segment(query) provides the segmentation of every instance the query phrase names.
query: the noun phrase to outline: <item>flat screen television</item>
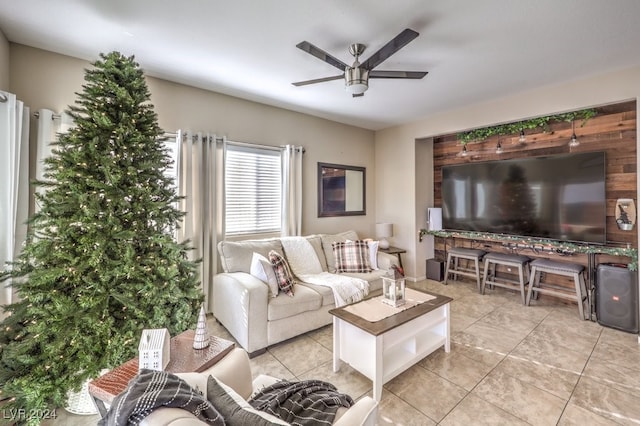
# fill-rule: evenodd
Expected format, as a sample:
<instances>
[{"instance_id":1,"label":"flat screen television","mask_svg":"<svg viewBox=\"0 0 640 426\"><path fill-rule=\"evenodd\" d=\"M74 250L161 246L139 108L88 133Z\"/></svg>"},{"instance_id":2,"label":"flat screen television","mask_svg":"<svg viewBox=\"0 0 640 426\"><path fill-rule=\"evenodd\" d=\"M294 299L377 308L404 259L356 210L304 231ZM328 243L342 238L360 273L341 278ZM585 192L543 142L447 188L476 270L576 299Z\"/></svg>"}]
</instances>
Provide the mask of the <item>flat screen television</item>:
<instances>
[{"instance_id":1,"label":"flat screen television","mask_svg":"<svg viewBox=\"0 0 640 426\"><path fill-rule=\"evenodd\" d=\"M606 244L606 229L605 152L589 152L572 154L481 162L476 162L460 165L442 166L442 210L443 230L486 232L576 242L599 244Z\"/></svg>"}]
</instances>

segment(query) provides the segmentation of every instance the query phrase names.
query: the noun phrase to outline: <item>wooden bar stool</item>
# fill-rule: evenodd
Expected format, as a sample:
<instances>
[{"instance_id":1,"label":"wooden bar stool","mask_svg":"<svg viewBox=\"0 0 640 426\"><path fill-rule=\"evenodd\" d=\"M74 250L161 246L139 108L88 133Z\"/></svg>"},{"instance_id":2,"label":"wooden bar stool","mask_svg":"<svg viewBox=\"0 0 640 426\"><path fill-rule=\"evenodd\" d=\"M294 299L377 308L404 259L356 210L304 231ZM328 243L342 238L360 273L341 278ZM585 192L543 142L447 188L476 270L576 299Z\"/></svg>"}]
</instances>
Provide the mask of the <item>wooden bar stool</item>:
<instances>
[{"instance_id":1,"label":"wooden bar stool","mask_svg":"<svg viewBox=\"0 0 640 426\"><path fill-rule=\"evenodd\" d=\"M522 304L526 305L526 293L525 286L529 279L529 263L531 259L529 257L522 255L499 253L492 252L484 255L484 271L481 289L481 294L484 294L486 285L490 285L515 290L519 290L521 294ZM496 265L502 265L508 267L517 269L519 279L515 280L504 277L496 277Z\"/></svg>"},{"instance_id":2,"label":"wooden bar stool","mask_svg":"<svg viewBox=\"0 0 640 426\"><path fill-rule=\"evenodd\" d=\"M458 275L470 277L476 279L478 289L480 292L481 280L479 265L481 260L486 253L484 250L456 247L452 247L448 252L447 257L447 261L444 284L448 283L449 274L454 274L454 280L457 280ZM464 267L458 262L461 259L474 262L474 268ZM453 269L451 267L453 262Z\"/></svg>"},{"instance_id":3,"label":"wooden bar stool","mask_svg":"<svg viewBox=\"0 0 640 426\"><path fill-rule=\"evenodd\" d=\"M529 305L532 296L537 298L538 294L546 294L565 299L577 301L579 310L579 314L582 319L588 319L585 315L585 308L590 309L589 297L583 273L586 268L582 265L564 262L560 262L546 259L535 259L531 264L531 276L530 283L527 295L526 305ZM541 273L560 275L573 278L575 286L574 292L564 287L545 283L541 283Z\"/></svg>"}]
</instances>

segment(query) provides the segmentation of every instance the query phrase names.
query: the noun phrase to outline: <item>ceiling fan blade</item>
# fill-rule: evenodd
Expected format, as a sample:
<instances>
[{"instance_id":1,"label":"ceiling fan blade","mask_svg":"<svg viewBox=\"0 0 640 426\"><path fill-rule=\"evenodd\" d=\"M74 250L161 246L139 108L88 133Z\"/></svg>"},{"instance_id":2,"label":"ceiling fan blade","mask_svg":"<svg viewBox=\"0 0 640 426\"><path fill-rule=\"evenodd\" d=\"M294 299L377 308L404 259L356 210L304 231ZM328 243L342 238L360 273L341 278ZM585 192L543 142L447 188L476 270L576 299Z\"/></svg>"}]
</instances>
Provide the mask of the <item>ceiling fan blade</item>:
<instances>
[{"instance_id":1,"label":"ceiling fan blade","mask_svg":"<svg viewBox=\"0 0 640 426\"><path fill-rule=\"evenodd\" d=\"M410 79L420 79L427 75L429 72L407 71L392 71L374 70L369 72L369 78L387 78Z\"/></svg>"},{"instance_id":2,"label":"ceiling fan blade","mask_svg":"<svg viewBox=\"0 0 640 426\"><path fill-rule=\"evenodd\" d=\"M361 67L366 69L371 70L380 64L385 60L403 47L417 37L418 37L419 33L413 30L407 28L398 35L361 64Z\"/></svg>"},{"instance_id":3,"label":"ceiling fan blade","mask_svg":"<svg viewBox=\"0 0 640 426\"><path fill-rule=\"evenodd\" d=\"M327 77L316 79L297 82L291 83L295 86L301 86L313 84L318 83L335 80L342 79L344 78L344 75L339 75L335 76Z\"/></svg>"},{"instance_id":4,"label":"ceiling fan blade","mask_svg":"<svg viewBox=\"0 0 640 426\"><path fill-rule=\"evenodd\" d=\"M344 71L347 66L348 65L334 57L321 49L306 41L303 41L296 45L296 47L310 54L331 65L343 71Z\"/></svg>"}]
</instances>

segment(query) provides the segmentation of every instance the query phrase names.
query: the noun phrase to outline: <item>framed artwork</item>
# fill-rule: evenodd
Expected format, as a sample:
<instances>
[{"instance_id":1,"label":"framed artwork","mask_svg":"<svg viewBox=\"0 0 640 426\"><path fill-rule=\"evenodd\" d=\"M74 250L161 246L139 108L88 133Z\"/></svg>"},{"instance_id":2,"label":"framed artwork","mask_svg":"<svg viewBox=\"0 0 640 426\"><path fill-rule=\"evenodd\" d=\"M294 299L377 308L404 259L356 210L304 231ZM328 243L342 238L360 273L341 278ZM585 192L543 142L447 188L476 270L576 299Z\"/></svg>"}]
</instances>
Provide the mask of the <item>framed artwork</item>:
<instances>
[{"instance_id":1,"label":"framed artwork","mask_svg":"<svg viewBox=\"0 0 640 426\"><path fill-rule=\"evenodd\" d=\"M323 163L318 162L318 217L325 217L359 215L366 215L366 192L365 188L366 176L366 169L362 167Z\"/></svg>"}]
</instances>

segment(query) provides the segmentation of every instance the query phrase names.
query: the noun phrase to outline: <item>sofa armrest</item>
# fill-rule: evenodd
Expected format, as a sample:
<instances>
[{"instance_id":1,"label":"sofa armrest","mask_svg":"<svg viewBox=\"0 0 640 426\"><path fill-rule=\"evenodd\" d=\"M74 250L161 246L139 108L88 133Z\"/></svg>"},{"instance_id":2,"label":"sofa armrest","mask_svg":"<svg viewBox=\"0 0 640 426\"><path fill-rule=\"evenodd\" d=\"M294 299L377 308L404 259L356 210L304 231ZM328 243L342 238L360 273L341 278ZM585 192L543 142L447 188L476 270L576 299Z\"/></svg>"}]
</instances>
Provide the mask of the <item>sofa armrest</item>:
<instances>
[{"instance_id":1,"label":"sofa armrest","mask_svg":"<svg viewBox=\"0 0 640 426\"><path fill-rule=\"evenodd\" d=\"M249 358L246 351L240 348L235 348L218 362L208 369L199 374L210 375L216 378L223 383L231 388L243 398L248 399L251 395L253 390L253 386L251 368Z\"/></svg>"},{"instance_id":2,"label":"sofa armrest","mask_svg":"<svg viewBox=\"0 0 640 426\"><path fill-rule=\"evenodd\" d=\"M354 425L371 426L375 426L377 423L377 419L378 403L372 398L368 396L365 396L360 399L352 406L338 419L332 424L335 426L350 426Z\"/></svg>"},{"instance_id":3,"label":"sofa armrest","mask_svg":"<svg viewBox=\"0 0 640 426\"><path fill-rule=\"evenodd\" d=\"M378 267L380 269L390 271L392 265L399 266L399 258L395 255L378 251L377 255Z\"/></svg>"},{"instance_id":4,"label":"sofa armrest","mask_svg":"<svg viewBox=\"0 0 640 426\"><path fill-rule=\"evenodd\" d=\"M140 426L203 426L208 424L199 419L188 411L180 408L161 407L152 411L149 415L144 418L140 424Z\"/></svg>"},{"instance_id":5,"label":"sofa armrest","mask_svg":"<svg viewBox=\"0 0 640 426\"><path fill-rule=\"evenodd\" d=\"M267 347L267 326L268 285L262 281L245 272L219 273L213 279L213 313L215 317L231 334L246 351L251 352Z\"/></svg>"}]
</instances>

